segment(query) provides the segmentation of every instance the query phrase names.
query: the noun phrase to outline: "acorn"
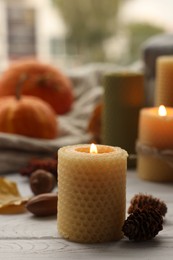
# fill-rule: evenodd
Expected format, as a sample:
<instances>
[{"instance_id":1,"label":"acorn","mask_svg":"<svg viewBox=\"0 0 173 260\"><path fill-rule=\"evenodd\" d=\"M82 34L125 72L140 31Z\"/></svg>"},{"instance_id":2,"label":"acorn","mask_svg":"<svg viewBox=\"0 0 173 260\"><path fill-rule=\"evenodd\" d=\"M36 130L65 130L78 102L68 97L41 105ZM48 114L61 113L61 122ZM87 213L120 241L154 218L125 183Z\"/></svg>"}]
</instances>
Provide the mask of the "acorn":
<instances>
[{"instance_id":1,"label":"acorn","mask_svg":"<svg viewBox=\"0 0 173 260\"><path fill-rule=\"evenodd\" d=\"M42 169L38 169L31 174L30 179L30 187L33 193L36 195L44 193L48 193L52 191L55 186L56 183L55 178L52 173L49 172Z\"/></svg>"},{"instance_id":2,"label":"acorn","mask_svg":"<svg viewBox=\"0 0 173 260\"><path fill-rule=\"evenodd\" d=\"M28 201L26 205L26 209L36 216L43 217L55 215L57 214L57 210L58 196L56 193L43 193L45 194L40 194L33 197Z\"/></svg>"}]
</instances>

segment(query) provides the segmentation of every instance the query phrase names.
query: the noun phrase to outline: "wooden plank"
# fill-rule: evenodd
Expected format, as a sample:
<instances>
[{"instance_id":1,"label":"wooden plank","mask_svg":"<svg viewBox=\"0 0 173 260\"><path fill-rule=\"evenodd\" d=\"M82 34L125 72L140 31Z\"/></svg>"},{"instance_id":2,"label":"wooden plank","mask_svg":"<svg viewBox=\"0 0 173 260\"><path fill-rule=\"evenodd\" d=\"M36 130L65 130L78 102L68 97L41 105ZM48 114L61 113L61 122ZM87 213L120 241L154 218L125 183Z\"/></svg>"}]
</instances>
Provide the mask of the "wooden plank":
<instances>
[{"instance_id":1,"label":"wooden plank","mask_svg":"<svg viewBox=\"0 0 173 260\"><path fill-rule=\"evenodd\" d=\"M57 238L57 225L56 216L52 217L41 218L35 217L31 214L27 212L27 213L23 214L13 215L0 215L0 238L21 238L19 237L27 238L25 237L32 238L41 238L50 237ZM136 193L141 192L146 192L165 200L168 206L168 212L166 216L166 222L168 225L172 225L173 207L172 189L171 185L164 184L160 184L145 182L137 178L135 172L129 172L127 180L127 209L130 204L130 200ZM28 180L18 175L11 175L7 178L17 182L22 194L27 195L27 196L32 194L29 188Z\"/></svg>"},{"instance_id":2,"label":"wooden plank","mask_svg":"<svg viewBox=\"0 0 173 260\"><path fill-rule=\"evenodd\" d=\"M59 238L58 232L57 229L57 223L56 216L43 218L34 217L29 213L25 213L27 214L13 215L6 215L0 216L0 239L10 239L14 238L19 239L23 238L26 239L46 238ZM166 235L170 236L172 234L173 237L173 203L168 203L168 212L165 219L164 224L164 230L160 233L163 233L165 237Z\"/></svg>"},{"instance_id":3,"label":"wooden plank","mask_svg":"<svg viewBox=\"0 0 173 260\"><path fill-rule=\"evenodd\" d=\"M57 238L57 223L56 216L43 218L34 217L29 213L25 213L27 214L9 215L1 215L0 218L0 239L4 238L7 239L15 238L18 239L25 238L23 239L31 238L29 239L38 238L48 238L52 237L53 238Z\"/></svg>"},{"instance_id":4,"label":"wooden plank","mask_svg":"<svg viewBox=\"0 0 173 260\"><path fill-rule=\"evenodd\" d=\"M11 260L11 259L20 260L26 259L30 260L49 259L69 259L73 260L82 259L80 260L99 259L134 259L151 260L155 259L159 260L163 260L164 258L172 260L173 250L173 207L172 184L163 184L148 182L139 179L134 171L128 171L127 178L127 208L129 205L130 200L136 193L140 192L149 193L162 199L167 203L168 211L164 224L164 228L155 239L146 242L138 243L131 242L125 238L120 241L112 243L88 245L84 244L73 243L60 238L57 231L57 224L56 217L37 218L32 216L30 213L15 215L0 215L0 259ZM23 195L31 195L27 179L24 178L17 174L5 176L17 182L20 190Z\"/></svg>"},{"instance_id":5,"label":"wooden plank","mask_svg":"<svg viewBox=\"0 0 173 260\"><path fill-rule=\"evenodd\" d=\"M102 244L86 245L69 242L64 240L56 239L49 239L29 240L31 239L0 240L0 258L8 260L14 259L19 260L27 259L32 260L37 259L69 259L73 260L82 259L86 260L93 259L105 259L143 259L147 260L154 259L158 259L163 260L166 255L166 259L172 259L173 250L172 247L172 237L161 236L154 240L143 243L136 243L130 242L124 239L118 242L112 243Z\"/></svg>"}]
</instances>

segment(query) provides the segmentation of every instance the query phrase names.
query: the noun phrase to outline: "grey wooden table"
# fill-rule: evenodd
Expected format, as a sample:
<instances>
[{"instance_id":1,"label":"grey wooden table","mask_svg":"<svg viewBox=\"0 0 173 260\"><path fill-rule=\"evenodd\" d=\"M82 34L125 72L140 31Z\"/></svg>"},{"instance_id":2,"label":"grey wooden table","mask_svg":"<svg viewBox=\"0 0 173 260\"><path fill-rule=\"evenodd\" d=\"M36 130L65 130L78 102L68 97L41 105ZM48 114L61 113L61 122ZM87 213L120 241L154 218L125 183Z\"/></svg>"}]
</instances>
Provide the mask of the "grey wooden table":
<instances>
[{"instance_id":1,"label":"grey wooden table","mask_svg":"<svg viewBox=\"0 0 173 260\"><path fill-rule=\"evenodd\" d=\"M48 260L55 259L85 260L118 259L141 259L146 260L155 259L159 260L164 259L173 259L173 184L162 184L147 182L141 180L137 178L135 171L128 171L127 176L127 208L133 195L140 192L144 192L159 197L167 203L168 209L163 229L156 238L151 241L137 243L131 242L125 238L117 242L102 244L80 244L67 241L61 238L58 234L56 217L38 218L33 217L29 212L24 214L14 215L0 215L0 260L5 260L9 259L20 260L29 259L27 260L44 259ZM6 177L17 182L20 190L23 195L29 195L31 194L27 180L17 174L6 175Z\"/></svg>"}]
</instances>

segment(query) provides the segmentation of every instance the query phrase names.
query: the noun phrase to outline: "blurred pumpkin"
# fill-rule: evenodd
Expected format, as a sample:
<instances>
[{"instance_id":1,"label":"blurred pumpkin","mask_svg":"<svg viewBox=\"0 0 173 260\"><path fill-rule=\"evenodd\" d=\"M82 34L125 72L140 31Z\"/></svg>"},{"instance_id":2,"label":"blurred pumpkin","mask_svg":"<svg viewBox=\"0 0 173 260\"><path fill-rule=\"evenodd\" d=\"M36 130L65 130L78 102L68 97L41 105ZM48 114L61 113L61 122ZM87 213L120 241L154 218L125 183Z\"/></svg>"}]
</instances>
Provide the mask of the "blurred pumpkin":
<instances>
[{"instance_id":1,"label":"blurred pumpkin","mask_svg":"<svg viewBox=\"0 0 173 260\"><path fill-rule=\"evenodd\" d=\"M94 139L95 140L91 140L94 142L99 143L101 142L101 134L102 116L103 105L102 102L98 102L95 106L93 111L89 120L88 128L88 132L89 132L93 135Z\"/></svg>"},{"instance_id":2,"label":"blurred pumpkin","mask_svg":"<svg viewBox=\"0 0 173 260\"><path fill-rule=\"evenodd\" d=\"M9 97L0 98L0 132L22 135L35 138L39 138L52 139L56 137L58 133L57 123L56 119L56 115L52 108L51 108L49 104L38 98L30 96L24 96L19 99L10 95Z\"/></svg>"},{"instance_id":3,"label":"blurred pumpkin","mask_svg":"<svg viewBox=\"0 0 173 260\"><path fill-rule=\"evenodd\" d=\"M16 86L18 83L21 76L25 74L27 78L23 84L22 94L26 95L35 96L40 98L50 104L53 108L57 114L63 114L67 112L71 109L73 102L74 97L73 96L73 91L71 83L68 78L64 75L57 69L50 65L41 63L35 60L23 60L16 62L9 67L2 75L0 81L0 97L10 95L15 95L16 91Z\"/></svg>"}]
</instances>

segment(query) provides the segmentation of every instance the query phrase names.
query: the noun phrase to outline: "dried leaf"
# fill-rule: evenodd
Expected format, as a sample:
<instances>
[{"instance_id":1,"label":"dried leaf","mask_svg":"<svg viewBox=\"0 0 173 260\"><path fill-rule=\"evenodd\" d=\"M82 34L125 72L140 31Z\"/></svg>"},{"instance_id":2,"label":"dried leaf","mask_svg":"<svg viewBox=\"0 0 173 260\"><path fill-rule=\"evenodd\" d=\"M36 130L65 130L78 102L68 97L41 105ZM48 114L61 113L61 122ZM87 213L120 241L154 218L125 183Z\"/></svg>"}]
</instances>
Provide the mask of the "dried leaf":
<instances>
[{"instance_id":1,"label":"dried leaf","mask_svg":"<svg viewBox=\"0 0 173 260\"><path fill-rule=\"evenodd\" d=\"M25 211L25 204L28 200L28 198L22 198L15 182L13 182L5 178L0 178L0 214L14 214L21 213Z\"/></svg>"}]
</instances>

